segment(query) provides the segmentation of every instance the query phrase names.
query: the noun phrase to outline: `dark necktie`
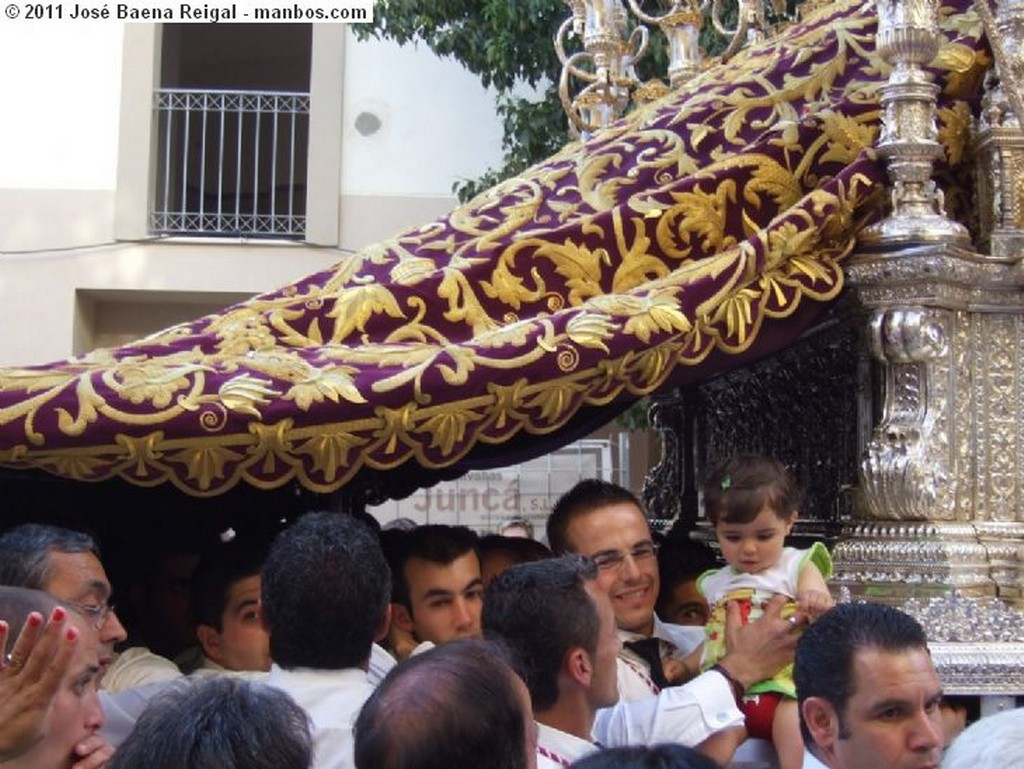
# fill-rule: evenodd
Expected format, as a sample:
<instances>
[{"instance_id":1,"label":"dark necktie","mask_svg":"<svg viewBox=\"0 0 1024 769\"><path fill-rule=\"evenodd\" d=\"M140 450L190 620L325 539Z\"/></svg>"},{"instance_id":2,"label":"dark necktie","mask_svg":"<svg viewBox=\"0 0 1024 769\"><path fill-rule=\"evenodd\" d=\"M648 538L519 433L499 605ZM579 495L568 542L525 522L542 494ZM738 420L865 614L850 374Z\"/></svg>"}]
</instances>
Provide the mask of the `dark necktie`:
<instances>
[{"instance_id":1,"label":"dark necktie","mask_svg":"<svg viewBox=\"0 0 1024 769\"><path fill-rule=\"evenodd\" d=\"M670 685L665 676L660 653L660 642L658 638L652 637L637 640L624 642L624 646L634 652L650 666L650 679L660 690Z\"/></svg>"}]
</instances>

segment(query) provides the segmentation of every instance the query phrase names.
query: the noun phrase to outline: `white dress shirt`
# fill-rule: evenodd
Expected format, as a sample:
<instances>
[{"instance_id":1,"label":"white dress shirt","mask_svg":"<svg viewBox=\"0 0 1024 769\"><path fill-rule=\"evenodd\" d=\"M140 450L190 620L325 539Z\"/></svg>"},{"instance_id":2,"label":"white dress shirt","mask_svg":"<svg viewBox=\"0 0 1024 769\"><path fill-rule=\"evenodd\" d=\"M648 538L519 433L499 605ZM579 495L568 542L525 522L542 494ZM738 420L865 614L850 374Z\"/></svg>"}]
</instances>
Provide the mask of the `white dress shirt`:
<instances>
[{"instance_id":1,"label":"white dress shirt","mask_svg":"<svg viewBox=\"0 0 1024 769\"><path fill-rule=\"evenodd\" d=\"M560 769L597 750L598 746L591 742L537 721L537 761L538 769Z\"/></svg>"},{"instance_id":2,"label":"white dress shirt","mask_svg":"<svg viewBox=\"0 0 1024 769\"><path fill-rule=\"evenodd\" d=\"M288 693L309 715L313 725L314 756L312 769L354 769L354 749L353 726L359 711L374 689L366 671L356 668L337 670L318 670L301 668L285 670L274 664L265 683Z\"/></svg>"},{"instance_id":3,"label":"white dress shirt","mask_svg":"<svg viewBox=\"0 0 1024 769\"><path fill-rule=\"evenodd\" d=\"M684 685L669 687L656 694L647 672L646 664L621 654L618 660L619 702L614 706L599 710L592 733L595 741L606 747L630 745L648 745L667 742L695 746L718 731L744 725L744 716L736 706L731 686L721 674L711 671L702 674ZM703 641L703 628L665 624L655 615L653 635L672 644L676 655L685 656ZM641 637L620 631L620 635L629 639Z\"/></svg>"}]
</instances>

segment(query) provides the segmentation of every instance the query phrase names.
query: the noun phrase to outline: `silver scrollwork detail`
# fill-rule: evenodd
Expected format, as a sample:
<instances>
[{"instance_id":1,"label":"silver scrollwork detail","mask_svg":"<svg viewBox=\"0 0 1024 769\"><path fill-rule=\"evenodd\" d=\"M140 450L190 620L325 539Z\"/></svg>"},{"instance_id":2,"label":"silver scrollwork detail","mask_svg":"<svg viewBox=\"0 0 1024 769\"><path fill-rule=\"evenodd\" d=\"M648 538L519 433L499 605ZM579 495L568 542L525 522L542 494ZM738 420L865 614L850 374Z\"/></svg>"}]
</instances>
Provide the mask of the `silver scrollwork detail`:
<instances>
[{"instance_id":1,"label":"silver scrollwork detail","mask_svg":"<svg viewBox=\"0 0 1024 769\"><path fill-rule=\"evenodd\" d=\"M955 480L945 460L949 443L941 415L948 405L942 401L942 390L929 390L930 365L949 356L948 332L943 311L916 307L876 310L869 324L869 343L875 357L884 364L885 390L882 418L868 445L861 467L864 508L876 519L913 520L952 520L955 516Z\"/></svg>"}]
</instances>

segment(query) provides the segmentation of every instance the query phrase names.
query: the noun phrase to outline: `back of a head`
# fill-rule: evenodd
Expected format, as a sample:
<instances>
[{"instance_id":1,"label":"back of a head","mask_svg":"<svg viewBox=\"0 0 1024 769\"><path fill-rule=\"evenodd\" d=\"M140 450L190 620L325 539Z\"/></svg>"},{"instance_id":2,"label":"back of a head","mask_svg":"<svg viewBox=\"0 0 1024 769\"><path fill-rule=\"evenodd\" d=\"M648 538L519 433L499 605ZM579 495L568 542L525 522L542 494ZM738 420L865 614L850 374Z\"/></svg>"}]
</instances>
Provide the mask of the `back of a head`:
<instances>
[{"instance_id":1,"label":"back of a head","mask_svg":"<svg viewBox=\"0 0 1024 769\"><path fill-rule=\"evenodd\" d=\"M308 715L285 693L275 688L230 677L217 677L176 687L154 700L138 720L125 742L119 747L109 765L109 769L308 769L312 763L312 740Z\"/></svg>"},{"instance_id":2,"label":"back of a head","mask_svg":"<svg viewBox=\"0 0 1024 769\"><path fill-rule=\"evenodd\" d=\"M42 590L48 582L50 565L48 555L50 551L73 553L90 552L99 557L98 547L93 539L85 533L55 526L29 523L20 525L0 535L0 584Z\"/></svg>"},{"instance_id":3,"label":"back of a head","mask_svg":"<svg viewBox=\"0 0 1024 769\"><path fill-rule=\"evenodd\" d=\"M557 500L547 520L546 527L547 538L551 550L557 555L573 550L567 534L570 523L575 518L602 507L619 504L632 504L642 511L644 506L633 493L621 486L601 479L585 479L580 481Z\"/></svg>"},{"instance_id":4,"label":"back of a head","mask_svg":"<svg viewBox=\"0 0 1024 769\"><path fill-rule=\"evenodd\" d=\"M301 667L330 670L360 667L368 660L372 644L385 616L390 596L390 573L375 533L361 523L344 514L310 513L279 534L272 546L262 570L261 599L263 616L270 633L270 653L275 663L286 669Z\"/></svg>"},{"instance_id":5,"label":"back of a head","mask_svg":"<svg viewBox=\"0 0 1024 769\"><path fill-rule=\"evenodd\" d=\"M957 737L945 754L942 761L942 769L1018 769L1024 765L1024 708L1018 708L987 716L975 722Z\"/></svg>"},{"instance_id":6,"label":"back of a head","mask_svg":"<svg viewBox=\"0 0 1024 769\"><path fill-rule=\"evenodd\" d=\"M797 644L793 675L800 706L810 697L819 697L829 701L839 714L843 714L854 689L853 668L855 653L865 649L877 649L885 652L900 653L916 649L927 649L927 637L921 625L908 614L889 606L873 603L848 603L836 605L807 628ZM806 745L813 745L813 741L801 714L801 730Z\"/></svg>"},{"instance_id":7,"label":"back of a head","mask_svg":"<svg viewBox=\"0 0 1024 769\"><path fill-rule=\"evenodd\" d=\"M516 679L500 647L480 640L458 640L411 657L394 668L364 705L356 721L354 754L356 769L477 769L484 764L490 769L523 769L527 766L526 745L526 724L531 715L515 688Z\"/></svg>"},{"instance_id":8,"label":"back of a head","mask_svg":"<svg viewBox=\"0 0 1024 769\"><path fill-rule=\"evenodd\" d=\"M635 746L612 748L598 751L578 760L572 764L572 769L722 769L715 761L691 748L678 744L663 744L651 746Z\"/></svg>"},{"instance_id":9,"label":"back of a head","mask_svg":"<svg viewBox=\"0 0 1024 769\"><path fill-rule=\"evenodd\" d=\"M558 673L567 652L577 646L594 655L599 641L600 622L596 608L586 590L587 581L595 578L596 571L592 564L574 556L565 556L512 566L496 577L485 592L482 625L487 635L496 635L507 643L515 652L536 712L545 711L558 700Z\"/></svg>"},{"instance_id":10,"label":"back of a head","mask_svg":"<svg viewBox=\"0 0 1024 769\"><path fill-rule=\"evenodd\" d=\"M537 540L521 537L509 537L496 534L481 536L477 548L482 561L492 554L500 554L508 558L512 564L526 563L541 560L552 556L550 549L545 545Z\"/></svg>"},{"instance_id":11,"label":"back of a head","mask_svg":"<svg viewBox=\"0 0 1024 769\"><path fill-rule=\"evenodd\" d=\"M444 566L450 564L470 552L475 552L479 538L475 531L465 526L456 526L440 524L429 524L406 531L389 554L394 573L393 601L409 608L409 589L405 577L404 564L413 558Z\"/></svg>"}]
</instances>

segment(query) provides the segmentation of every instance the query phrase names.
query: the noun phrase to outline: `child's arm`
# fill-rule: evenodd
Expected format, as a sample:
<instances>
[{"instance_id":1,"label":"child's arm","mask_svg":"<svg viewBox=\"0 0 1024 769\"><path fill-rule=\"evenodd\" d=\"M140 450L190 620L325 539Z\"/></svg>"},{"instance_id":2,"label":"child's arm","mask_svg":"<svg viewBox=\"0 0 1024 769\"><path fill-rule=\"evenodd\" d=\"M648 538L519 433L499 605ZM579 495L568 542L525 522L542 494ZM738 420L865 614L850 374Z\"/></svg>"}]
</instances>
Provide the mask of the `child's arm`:
<instances>
[{"instance_id":1,"label":"child's arm","mask_svg":"<svg viewBox=\"0 0 1024 769\"><path fill-rule=\"evenodd\" d=\"M835 604L831 596L824 578L816 565L809 561L802 570L799 576L797 588L797 599L799 608L807 614L810 621L813 621L830 609Z\"/></svg>"},{"instance_id":2,"label":"child's arm","mask_svg":"<svg viewBox=\"0 0 1024 769\"><path fill-rule=\"evenodd\" d=\"M668 681L673 684L685 683L700 673L701 662L704 645L701 644L683 658L672 658L663 661L663 671Z\"/></svg>"}]
</instances>

